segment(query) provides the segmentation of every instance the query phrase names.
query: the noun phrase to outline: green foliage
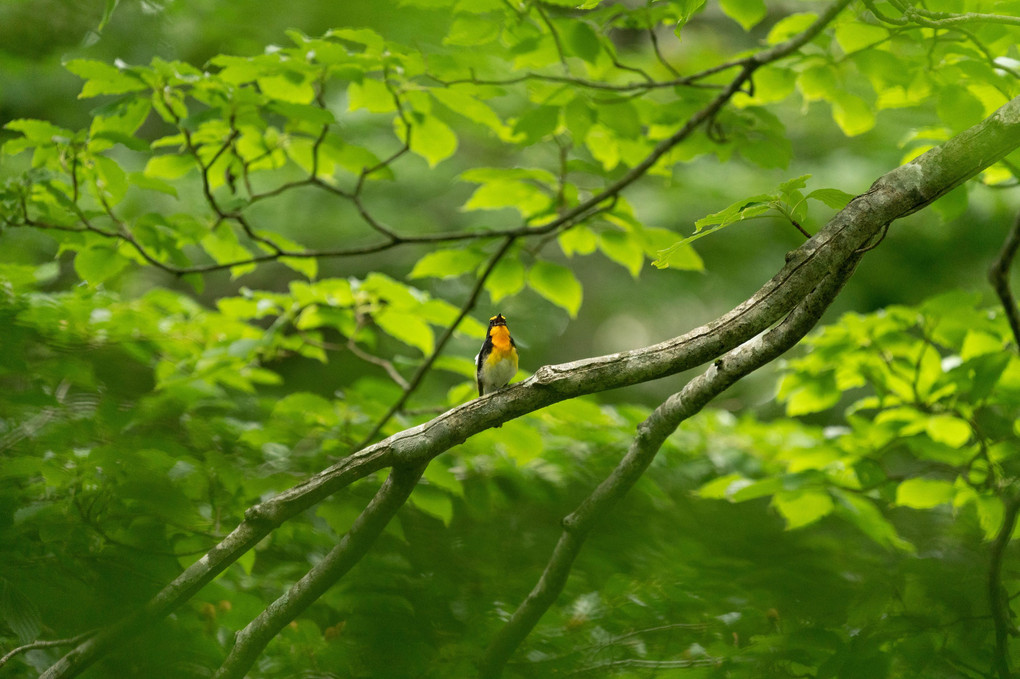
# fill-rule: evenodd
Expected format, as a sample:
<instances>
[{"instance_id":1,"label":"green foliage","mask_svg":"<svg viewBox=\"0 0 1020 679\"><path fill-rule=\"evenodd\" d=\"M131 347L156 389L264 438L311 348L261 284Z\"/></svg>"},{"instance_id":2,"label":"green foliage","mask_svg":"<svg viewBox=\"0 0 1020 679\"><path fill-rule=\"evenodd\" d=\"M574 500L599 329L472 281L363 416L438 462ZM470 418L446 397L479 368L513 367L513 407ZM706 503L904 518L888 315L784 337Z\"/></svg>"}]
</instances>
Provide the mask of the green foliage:
<instances>
[{"instance_id":1,"label":"green foliage","mask_svg":"<svg viewBox=\"0 0 1020 679\"><path fill-rule=\"evenodd\" d=\"M62 67L79 80L87 123L11 116L0 142L0 648L75 635L121 620L219 542L257 501L288 489L371 441L415 426L474 396L472 360L490 315L505 306L526 370L584 354L570 342L637 321L636 298L651 290L661 307L641 331L679 334L719 300L689 292L691 276L724 257L728 276L775 270L753 245L736 257L701 237L754 218L778 217L783 229L753 234L759 248L817 228L890 163L915 156L986 116L1017 93L1017 30L1010 4L853 5L818 27L827 6L812 2L793 13L759 0L658 0L646 3L402 0L403 40L376 26L276 31L275 45L257 53L110 61L80 49ZM960 294L843 318L809 338L804 353L787 363L777 391L786 419L706 411L671 437L637 486L593 533L559 598L506 670L508 676L955 677L985 674L996 634L988 614L988 562L1016 495L1020 367L1006 320ZM535 583L571 511L613 470L651 409L629 393L568 400L472 437L432 462L409 500L359 565L276 637L249 676L472 677L480 653ZM89 676L197 676L218 668L239 631L342 539L383 482L383 473L369 475L284 523L142 638L101 659ZM37 676L68 648L56 645L18 654L5 669L12 676ZM89 28L107 35L129 8L110 0ZM957 189L937 206L944 221L966 213L972 195ZM1015 157L985 172L985 182L1008 186L1018 164ZM744 58L803 36L804 44L781 58ZM995 221L1008 206L983 196L980 221ZM1000 582L1010 607L1020 583L1009 566ZM817 165L820 188L809 190L803 165ZM987 245L970 220L968 248ZM579 331L567 342L557 334L568 319ZM1007 561L1016 557L1012 536L1002 536Z\"/></svg>"},{"instance_id":2,"label":"green foliage","mask_svg":"<svg viewBox=\"0 0 1020 679\"><path fill-rule=\"evenodd\" d=\"M780 184L774 192L759 194L739 200L721 211L695 221L695 234L679 241L660 251L658 257L653 263L656 267L663 268L675 266L672 262L676 259L679 253L689 249L690 243L738 222L774 214L780 216L802 231L801 223L806 219L808 200L816 200L835 210L842 209L854 196L837 189L827 188L813 190L805 195L801 190L805 188L810 175L803 175Z\"/></svg>"}]
</instances>

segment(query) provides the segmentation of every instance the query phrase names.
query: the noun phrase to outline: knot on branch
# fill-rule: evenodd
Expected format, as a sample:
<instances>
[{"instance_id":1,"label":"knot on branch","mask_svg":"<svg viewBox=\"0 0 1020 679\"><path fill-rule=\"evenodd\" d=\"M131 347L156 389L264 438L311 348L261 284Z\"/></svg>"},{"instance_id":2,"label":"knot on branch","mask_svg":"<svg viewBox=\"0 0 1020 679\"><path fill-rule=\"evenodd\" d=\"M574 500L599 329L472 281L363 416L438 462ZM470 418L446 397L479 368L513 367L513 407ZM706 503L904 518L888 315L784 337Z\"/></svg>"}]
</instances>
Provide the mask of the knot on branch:
<instances>
[{"instance_id":1,"label":"knot on branch","mask_svg":"<svg viewBox=\"0 0 1020 679\"><path fill-rule=\"evenodd\" d=\"M244 514L245 521L254 524L274 524L278 522L277 517L278 513L274 505L267 503L259 503L247 509Z\"/></svg>"},{"instance_id":2,"label":"knot on branch","mask_svg":"<svg viewBox=\"0 0 1020 679\"><path fill-rule=\"evenodd\" d=\"M559 373L554 366L545 365L541 367L536 371L531 379L536 385L541 385L546 386L553 383L559 379Z\"/></svg>"}]
</instances>

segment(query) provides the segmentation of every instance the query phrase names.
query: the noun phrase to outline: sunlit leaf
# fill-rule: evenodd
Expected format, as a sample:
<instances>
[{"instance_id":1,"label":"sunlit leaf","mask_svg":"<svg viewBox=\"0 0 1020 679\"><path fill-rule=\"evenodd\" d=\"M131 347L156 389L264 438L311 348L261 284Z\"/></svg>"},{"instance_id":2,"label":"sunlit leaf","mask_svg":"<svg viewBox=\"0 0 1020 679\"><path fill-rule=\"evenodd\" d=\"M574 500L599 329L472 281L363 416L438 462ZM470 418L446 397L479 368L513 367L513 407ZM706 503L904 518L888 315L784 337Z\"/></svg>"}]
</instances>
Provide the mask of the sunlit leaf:
<instances>
[{"instance_id":1,"label":"sunlit leaf","mask_svg":"<svg viewBox=\"0 0 1020 679\"><path fill-rule=\"evenodd\" d=\"M582 288L572 271L568 268L551 262L539 261L528 270L528 285L540 295L554 304L567 310L572 317L576 315L581 305L582 297Z\"/></svg>"},{"instance_id":2,"label":"sunlit leaf","mask_svg":"<svg viewBox=\"0 0 1020 679\"><path fill-rule=\"evenodd\" d=\"M897 486L896 495L896 504L918 509L928 509L943 504L951 502L956 492L952 482L942 480L918 478L911 478L902 482Z\"/></svg>"},{"instance_id":3,"label":"sunlit leaf","mask_svg":"<svg viewBox=\"0 0 1020 679\"><path fill-rule=\"evenodd\" d=\"M747 31L753 27L765 18L767 10L763 0L720 0L720 6L725 14L736 21Z\"/></svg>"}]
</instances>

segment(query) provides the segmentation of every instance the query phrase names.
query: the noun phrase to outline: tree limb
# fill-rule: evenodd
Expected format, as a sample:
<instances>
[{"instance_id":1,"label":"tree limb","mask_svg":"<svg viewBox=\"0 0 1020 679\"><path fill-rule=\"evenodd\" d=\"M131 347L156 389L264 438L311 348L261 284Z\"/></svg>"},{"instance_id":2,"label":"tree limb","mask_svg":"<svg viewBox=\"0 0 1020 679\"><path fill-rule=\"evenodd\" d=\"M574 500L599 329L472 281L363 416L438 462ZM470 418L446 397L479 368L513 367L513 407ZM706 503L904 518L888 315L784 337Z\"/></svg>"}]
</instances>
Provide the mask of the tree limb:
<instances>
[{"instance_id":1,"label":"tree limb","mask_svg":"<svg viewBox=\"0 0 1020 679\"><path fill-rule=\"evenodd\" d=\"M42 675L46 679L75 676L113 647L142 629L144 624L169 614L279 524L356 480L387 466L423 464L484 429L566 399L665 377L711 361L761 333L795 307L811 290L881 231L885 224L917 211L1020 146L1020 96L977 125L878 179L867 192L854 199L811 239L790 253L783 268L750 298L716 320L673 339L641 349L540 368L530 379L450 410L427 423L405 430L342 460L291 489L249 509L243 522L217 546L166 586L140 612L98 634L69 652Z\"/></svg>"},{"instance_id":2,"label":"tree limb","mask_svg":"<svg viewBox=\"0 0 1020 679\"><path fill-rule=\"evenodd\" d=\"M653 460L661 446L683 421L696 414L716 396L743 377L775 359L798 342L815 324L836 296L854 269L859 255L852 254L847 263L836 272L828 276L796 306L782 323L729 352L664 402L640 425L627 453L614 470L563 522L563 532L538 582L491 642L479 665L482 679L495 679L500 676L506 662L562 592L574 562L591 530L635 484Z\"/></svg>"}]
</instances>

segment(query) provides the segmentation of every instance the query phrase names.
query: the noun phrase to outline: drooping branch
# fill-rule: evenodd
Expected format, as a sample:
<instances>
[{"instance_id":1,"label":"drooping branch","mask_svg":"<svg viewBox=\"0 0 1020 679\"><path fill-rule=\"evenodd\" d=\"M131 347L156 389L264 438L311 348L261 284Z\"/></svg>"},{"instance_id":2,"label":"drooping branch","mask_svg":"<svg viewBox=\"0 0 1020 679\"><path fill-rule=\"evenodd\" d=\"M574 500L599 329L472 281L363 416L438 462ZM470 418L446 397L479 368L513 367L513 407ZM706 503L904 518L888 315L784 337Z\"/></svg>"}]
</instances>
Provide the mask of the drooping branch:
<instances>
[{"instance_id":1,"label":"drooping branch","mask_svg":"<svg viewBox=\"0 0 1020 679\"><path fill-rule=\"evenodd\" d=\"M265 647L285 625L295 618L356 564L365 554L414 489L424 470L424 465L417 467L394 467L386 481L338 544L283 595L272 603L236 635L235 644L221 667L214 675L214 679L242 678Z\"/></svg>"},{"instance_id":2,"label":"drooping branch","mask_svg":"<svg viewBox=\"0 0 1020 679\"><path fill-rule=\"evenodd\" d=\"M828 276L880 233L886 224L920 209L1020 146L1020 98L1015 98L984 121L878 179L868 192L854 199L811 239L789 254L785 266L750 298L714 321L675 338L646 348L540 368L533 377L509 388L454 408L426 423L398 433L344 459L289 490L248 510L245 520L218 545L153 597L143 610L77 646L44 673L43 678L73 677L115 646L184 603L203 586L284 521L358 479L390 465L421 465L484 429L569 398L666 377L713 360L751 339L785 316Z\"/></svg>"},{"instance_id":3,"label":"drooping branch","mask_svg":"<svg viewBox=\"0 0 1020 679\"><path fill-rule=\"evenodd\" d=\"M793 346L813 327L852 273L859 255L851 255L847 263L836 272L828 276L796 306L782 323L727 353L657 408L638 428L637 434L628 451L614 470L563 522L563 531L541 576L532 590L493 639L479 664L482 679L495 679L500 676L507 661L562 592L574 562L591 530L635 484L648 467L665 441L683 421L698 413L716 396L743 377L773 360Z\"/></svg>"}]
</instances>

